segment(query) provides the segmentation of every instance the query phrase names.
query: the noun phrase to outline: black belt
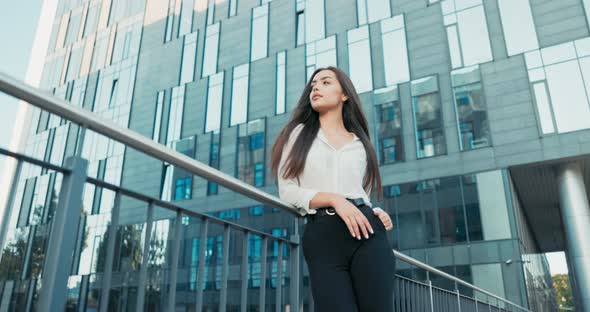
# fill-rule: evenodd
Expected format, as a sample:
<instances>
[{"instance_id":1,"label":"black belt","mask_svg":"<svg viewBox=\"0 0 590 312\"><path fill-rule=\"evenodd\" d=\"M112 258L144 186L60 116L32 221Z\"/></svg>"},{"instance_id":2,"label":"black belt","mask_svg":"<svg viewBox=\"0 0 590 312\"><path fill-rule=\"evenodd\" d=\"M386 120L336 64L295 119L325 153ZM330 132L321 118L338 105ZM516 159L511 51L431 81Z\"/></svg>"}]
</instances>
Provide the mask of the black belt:
<instances>
[{"instance_id":1,"label":"black belt","mask_svg":"<svg viewBox=\"0 0 590 312\"><path fill-rule=\"evenodd\" d=\"M313 220L314 218L329 215L335 215L336 213L335 209L332 207L323 207L321 208L317 208L315 214L308 214L308 218L309 217ZM353 199L347 198L346 199L353 204L358 207L365 205L367 205L364 200L363 198L357 198Z\"/></svg>"}]
</instances>

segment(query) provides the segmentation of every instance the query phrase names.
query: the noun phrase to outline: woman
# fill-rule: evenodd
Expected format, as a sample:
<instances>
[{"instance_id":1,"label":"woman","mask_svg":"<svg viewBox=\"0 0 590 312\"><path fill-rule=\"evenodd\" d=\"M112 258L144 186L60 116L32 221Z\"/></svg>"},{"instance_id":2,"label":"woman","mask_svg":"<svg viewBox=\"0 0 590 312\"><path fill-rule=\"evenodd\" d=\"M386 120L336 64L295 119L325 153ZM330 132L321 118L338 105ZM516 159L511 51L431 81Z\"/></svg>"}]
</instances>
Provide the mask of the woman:
<instances>
[{"instance_id":1,"label":"woman","mask_svg":"<svg viewBox=\"0 0 590 312\"><path fill-rule=\"evenodd\" d=\"M371 143L366 119L362 110L359 97L349 77L341 69L330 67L316 70L305 88L291 119L279 134L273 146L271 164L273 175L277 174L280 199L306 210L308 219L302 239L303 253L309 268L312 292L316 309L320 312L373 311L393 311L393 282L395 270L395 260L387 239L386 231L393 228L390 216L380 208L371 209L370 196L372 189L377 190L378 198L382 197L381 182L376 155Z\"/></svg>"}]
</instances>

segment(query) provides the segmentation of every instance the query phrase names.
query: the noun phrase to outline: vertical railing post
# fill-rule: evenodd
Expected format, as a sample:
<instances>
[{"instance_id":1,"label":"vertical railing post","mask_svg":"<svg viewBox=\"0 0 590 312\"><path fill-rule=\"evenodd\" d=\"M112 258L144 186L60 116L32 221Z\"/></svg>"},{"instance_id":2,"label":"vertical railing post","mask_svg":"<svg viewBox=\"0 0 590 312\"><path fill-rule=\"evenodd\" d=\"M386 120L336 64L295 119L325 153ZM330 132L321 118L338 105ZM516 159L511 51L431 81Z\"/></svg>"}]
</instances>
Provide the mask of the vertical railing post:
<instances>
[{"instance_id":1,"label":"vertical railing post","mask_svg":"<svg viewBox=\"0 0 590 312\"><path fill-rule=\"evenodd\" d=\"M275 307L276 307L275 311L277 312L281 312L282 310L282 282L283 254L283 250L284 242L279 242L278 245L279 250L278 251L277 268L276 287L275 300L276 302Z\"/></svg>"},{"instance_id":2,"label":"vertical railing post","mask_svg":"<svg viewBox=\"0 0 590 312\"><path fill-rule=\"evenodd\" d=\"M430 304L431 312L434 312L434 308L433 291L432 282L429 278L428 283L429 290Z\"/></svg>"},{"instance_id":3,"label":"vertical railing post","mask_svg":"<svg viewBox=\"0 0 590 312\"><path fill-rule=\"evenodd\" d=\"M221 280L222 284L221 285L220 295L219 312L225 312L227 307L227 294L228 290L227 290L229 267L229 257L230 235L230 230L231 232L230 226L226 224L224 229L223 248L222 273Z\"/></svg>"},{"instance_id":4,"label":"vertical railing post","mask_svg":"<svg viewBox=\"0 0 590 312\"><path fill-rule=\"evenodd\" d=\"M153 217L154 203L150 201L148 207L146 223L146 228L142 252L142 259L139 276L138 286L138 290L136 308L136 312L144 311L144 306L146 286L147 275L147 271L149 256L149 248L151 239L151 235L153 224Z\"/></svg>"},{"instance_id":5,"label":"vertical railing post","mask_svg":"<svg viewBox=\"0 0 590 312\"><path fill-rule=\"evenodd\" d=\"M248 265L249 261L248 257L249 245L249 235L248 231L244 231L244 237L242 247L242 256L241 279L241 301L240 306L241 304L240 312L247 312L247 297L248 299L247 293L248 287L247 289L248 281Z\"/></svg>"},{"instance_id":6,"label":"vertical railing post","mask_svg":"<svg viewBox=\"0 0 590 312\"><path fill-rule=\"evenodd\" d=\"M175 311L176 301L176 290L179 260L180 243L182 238L182 215L180 211L177 211L175 222L174 231L174 240L172 243L171 264L170 271L169 287L168 306L167 311Z\"/></svg>"},{"instance_id":7,"label":"vertical railing post","mask_svg":"<svg viewBox=\"0 0 590 312\"><path fill-rule=\"evenodd\" d=\"M296 217L294 224L293 235L291 236L291 240L292 244L290 244L291 251L290 256L291 266L290 289L290 293L291 311L299 312L300 297L301 265L300 258L301 260L300 249L300 240L299 229L301 218Z\"/></svg>"},{"instance_id":8,"label":"vertical railing post","mask_svg":"<svg viewBox=\"0 0 590 312\"><path fill-rule=\"evenodd\" d=\"M107 249L105 259L105 264L102 283L102 289L99 306L99 312L107 312L109 300L111 284L114 258L114 252L117 235L117 231L119 226L120 204L121 200L121 194L118 190L115 194L114 206L111 212L111 222L108 228L108 239L106 243Z\"/></svg>"},{"instance_id":9,"label":"vertical railing post","mask_svg":"<svg viewBox=\"0 0 590 312\"><path fill-rule=\"evenodd\" d=\"M22 170L23 161L17 159L16 167L11 185L9 190L8 199L5 205L1 221L0 235L0 260L3 254L1 251L4 250L5 238L8 229L10 217L13 210L15 211L17 210L12 208L20 179L20 177Z\"/></svg>"},{"instance_id":10,"label":"vertical railing post","mask_svg":"<svg viewBox=\"0 0 590 312\"><path fill-rule=\"evenodd\" d=\"M260 263L261 267L260 284L259 310L259 312L265 312L266 292L266 285L267 263L267 255L268 237L264 236L263 239L261 249L261 256Z\"/></svg>"},{"instance_id":11,"label":"vertical railing post","mask_svg":"<svg viewBox=\"0 0 590 312\"><path fill-rule=\"evenodd\" d=\"M478 308L478 302L475 292L473 296L475 303L475 312L479 312L478 311L479 306Z\"/></svg>"},{"instance_id":12,"label":"vertical railing post","mask_svg":"<svg viewBox=\"0 0 590 312\"><path fill-rule=\"evenodd\" d=\"M457 287L456 292L457 298L457 302L458 312L462 312L461 304L461 300L459 290Z\"/></svg>"},{"instance_id":13,"label":"vertical railing post","mask_svg":"<svg viewBox=\"0 0 590 312\"><path fill-rule=\"evenodd\" d=\"M65 161L65 167L71 171L64 175L58 200L58 204L53 221L46 256L43 278L43 284L41 290L38 307L38 311L64 311L67 293L67 284L71 270L76 240L76 235L71 235L70 231L77 228L77 224L79 220L82 204L82 195L86 177L88 163L87 160L77 157L68 157Z\"/></svg>"},{"instance_id":14,"label":"vertical railing post","mask_svg":"<svg viewBox=\"0 0 590 312\"><path fill-rule=\"evenodd\" d=\"M205 255L207 244L208 223L209 223L208 219L203 219L201 227L200 236L200 243L198 271L197 282L197 290L196 307L196 311L202 311L203 302L203 298L204 284L203 286L204 278L204 271L206 258Z\"/></svg>"}]
</instances>

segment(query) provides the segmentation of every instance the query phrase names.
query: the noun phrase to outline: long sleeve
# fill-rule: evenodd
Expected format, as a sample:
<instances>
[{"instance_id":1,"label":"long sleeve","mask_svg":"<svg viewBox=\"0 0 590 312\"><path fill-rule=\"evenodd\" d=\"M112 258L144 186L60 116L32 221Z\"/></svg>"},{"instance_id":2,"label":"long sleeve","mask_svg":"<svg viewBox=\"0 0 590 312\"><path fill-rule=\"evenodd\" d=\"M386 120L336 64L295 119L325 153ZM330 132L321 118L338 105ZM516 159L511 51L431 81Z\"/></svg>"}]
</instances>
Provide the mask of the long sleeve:
<instances>
[{"instance_id":1,"label":"long sleeve","mask_svg":"<svg viewBox=\"0 0 590 312\"><path fill-rule=\"evenodd\" d=\"M310 202L319 191L314 189L304 188L300 186L296 178L286 179L283 178L284 169L284 165L293 145L303 126L301 123L291 133L288 141L283 149L282 155L279 163L278 178L277 176L278 183L279 197L284 201L296 207L305 209L308 214L316 214L315 210L309 208Z\"/></svg>"}]
</instances>

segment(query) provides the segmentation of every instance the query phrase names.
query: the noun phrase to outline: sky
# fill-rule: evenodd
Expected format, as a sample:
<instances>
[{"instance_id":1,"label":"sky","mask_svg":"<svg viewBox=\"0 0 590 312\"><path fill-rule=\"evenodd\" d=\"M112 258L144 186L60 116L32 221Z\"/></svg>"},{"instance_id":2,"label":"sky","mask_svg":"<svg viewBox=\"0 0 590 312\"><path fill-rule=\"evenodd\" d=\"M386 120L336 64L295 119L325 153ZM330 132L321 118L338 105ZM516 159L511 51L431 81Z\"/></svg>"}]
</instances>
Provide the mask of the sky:
<instances>
[{"instance_id":1,"label":"sky","mask_svg":"<svg viewBox=\"0 0 590 312\"><path fill-rule=\"evenodd\" d=\"M38 20L39 19L42 0L10 1L0 1L0 40L3 44L3 48L0 49L0 72L8 74L20 80L24 80L30 56ZM1 93L0 94L0 147L8 148L14 127L14 120L18 107L18 101ZM551 269L551 274L564 274L568 272L564 254L563 252L556 252L547 254L548 261ZM0 155L0 177L4 172L4 158Z\"/></svg>"},{"instance_id":2,"label":"sky","mask_svg":"<svg viewBox=\"0 0 590 312\"><path fill-rule=\"evenodd\" d=\"M0 40L3 44L3 48L0 49L0 71L16 78L20 80L24 80L27 69L41 8L42 0L27 0L25 1L0 1ZM18 101L0 92L0 147L8 148L14 127L14 120L18 107ZM4 165L4 159L0 157L0 175L3 175Z\"/></svg>"}]
</instances>

